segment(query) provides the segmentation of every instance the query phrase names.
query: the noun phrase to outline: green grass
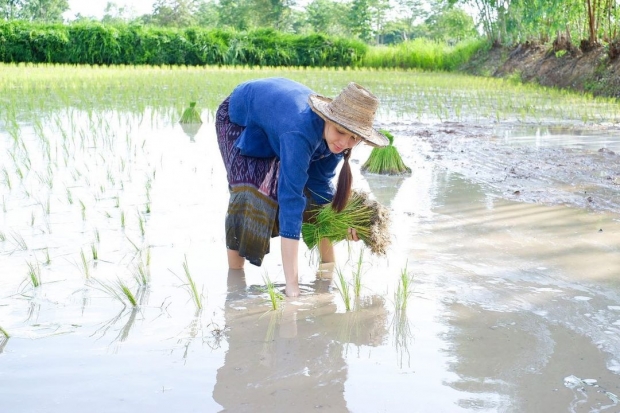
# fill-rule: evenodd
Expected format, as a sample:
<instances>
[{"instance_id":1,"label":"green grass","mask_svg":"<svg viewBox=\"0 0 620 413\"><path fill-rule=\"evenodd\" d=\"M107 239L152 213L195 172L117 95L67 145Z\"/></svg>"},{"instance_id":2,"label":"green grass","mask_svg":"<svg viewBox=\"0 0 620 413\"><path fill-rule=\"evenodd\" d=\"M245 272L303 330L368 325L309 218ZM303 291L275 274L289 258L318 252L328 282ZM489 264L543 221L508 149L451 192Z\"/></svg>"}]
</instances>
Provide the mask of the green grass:
<instances>
[{"instance_id":1,"label":"green grass","mask_svg":"<svg viewBox=\"0 0 620 413\"><path fill-rule=\"evenodd\" d=\"M389 226L389 211L379 203L369 198L367 193L359 191L353 191L346 206L341 212L337 212L328 204L318 207L313 213L312 219L302 224L302 239L310 251L317 251L321 240L326 239L335 244L348 239L350 228L356 229L359 239L375 254L384 256L390 243Z\"/></svg>"},{"instance_id":2,"label":"green grass","mask_svg":"<svg viewBox=\"0 0 620 413\"><path fill-rule=\"evenodd\" d=\"M179 122L182 124L193 124L198 123L199 125L202 121L200 114L196 108L196 102L190 102L189 107L184 110L181 117Z\"/></svg>"},{"instance_id":3,"label":"green grass","mask_svg":"<svg viewBox=\"0 0 620 413\"><path fill-rule=\"evenodd\" d=\"M120 302L125 306L128 304L132 307L138 307L138 301L135 294L131 290L127 284L119 278L113 282L104 282L100 280L96 279L92 280L97 284L96 288L106 293L115 299Z\"/></svg>"},{"instance_id":4,"label":"green grass","mask_svg":"<svg viewBox=\"0 0 620 413\"><path fill-rule=\"evenodd\" d=\"M83 250L81 248L80 251L81 265L77 265L82 271L84 275L85 278L88 279L90 278L90 266L85 254Z\"/></svg>"},{"instance_id":5,"label":"green grass","mask_svg":"<svg viewBox=\"0 0 620 413\"><path fill-rule=\"evenodd\" d=\"M413 275L409 275L407 269L407 265L401 271L399 282L396 290L394 296L395 308L402 310L406 310L409 299L413 292L412 285Z\"/></svg>"},{"instance_id":6,"label":"green grass","mask_svg":"<svg viewBox=\"0 0 620 413\"><path fill-rule=\"evenodd\" d=\"M27 280L31 283L34 288L41 286L42 282L41 277L41 273L40 268L38 263L34 263L27 262L28 269L27 274Z\"/></svg>"},{"instance_id":7,"label":"green grass","mask_svg":"<svg viewBox=\"0 0 620 413\"><path fill-rule=\"evenodd\" d=\"M336 268L337 277L336 284L338 290L345 306L346 311L351 311L352 307L351 306L351 297L350 286L344 276L343 272L338 268Z\"/></svg>"},{"instance_id":8,"label":"green grass","mask_svg":"<svg viewBox=\"0 0 620 413\"><path fill-rule=\"evenodd\" d=\"M263 288L263 292L267 294L273 310L278 310L280 302L284 300L284 295L280 292L277 289L267 273L266 271L262 276L265 284Z\"/></svg>"},{"instance_id":9,"label":"green grass","mask_svg":"<svg viewBox=\"0 0 620 413\"><path fill-rule=\"evenodd\" d=\"M367 67L382 68L422 69L426 70L445 71L454 70L465 63L478 51L487 46L485 40L471 39L463 41L453 46L449 46L444 42L437 42L424 38L419 38L404 42L394 46L378 46L370 47L363 59L363 66Z\"/></svg>"},{"instance_id":10,"label":"green grass","mask_svg":"<svg viewBox=\"0 0 620 413\"><path fill-rule=\"evenodd\" d=\"M195 306L197 310L201 310L203 307L203 299L204 297L202 289L199 289L196 283L191 274L187 260L187 256L185 255L183 265L182 263L185 278L184 279L180 277L170 270L173 274L183 282L182 286L186 288L186 289L190 295L191 299Z\"/></svg>"},{"instance_id":11,"label":"green grass","mask_svg":"<svg viewBox=\"0 0 620 413\"><path fill-rule=\"evenodd\" d=\"M361 170L365 172L388 175L397 175L410 174L412 169L405 165L400 154L395 146L393 146L394 136L388 131L383 128L380 132L384 134L389 139L389 145L384 147L379 147L373 148L366 162L361 166Z\"/></svg>"},{"instance_id":12,"label":"green grass","mask_svg":"<svg viewBox=\"0 0 620 413\"><path fill-rule=\"evenodd\" d=\"M354 294L355 298L359 298L361 294L362 283L361 279L362 279L363 260L364 252L364 248L361 248L359 256L354 268L353 275L353 286Z\"/></svg>"}]
</instances>

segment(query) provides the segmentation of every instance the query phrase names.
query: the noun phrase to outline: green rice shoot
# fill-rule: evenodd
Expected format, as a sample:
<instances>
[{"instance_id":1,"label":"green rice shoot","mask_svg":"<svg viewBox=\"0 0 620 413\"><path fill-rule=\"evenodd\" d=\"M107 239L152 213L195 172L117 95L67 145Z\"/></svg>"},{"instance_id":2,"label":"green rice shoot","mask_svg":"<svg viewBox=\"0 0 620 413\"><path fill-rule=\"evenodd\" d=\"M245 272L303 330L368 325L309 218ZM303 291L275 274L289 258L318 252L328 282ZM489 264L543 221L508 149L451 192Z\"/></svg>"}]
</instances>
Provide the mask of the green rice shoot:
<instances>
[{"instance_id":1,"label":"green rice shoot","mask_svg":"<svg viewBox=\"0 0 620 413\"><path fill-rule=\"evenodd\" d=\"M184 257L183 267L184 271L187 282L185 285L195 305L197 310L201 310L203 308L203 304L202 300L203 296L202 292L199 292L198 288L190 272L186 256Z\"/></svg>"},{"instance_id":2,"label":"green rice shoot","mask_svg":"<svg viewBox=\"0 0 620 413\"><path fill-rule=\"evenodd\" d=\"M362 284L361 283L363 262L364 248L360 248L360 253L353 272L353 282L354 294L355 298L360 298Z\"/></svg>"},{"instance_id":3,"label":"green rice shoot","mask_svg":"<svg viewBox=\"0 0 620 413\"><path fill-rule=\"evenodd\" d=\"M29 262L27 263L28 267L28 278L35 289L36 288L38 287L42 284L40 268L38 264L39 263L33 264Z\"/></svg>"},{"instance_id":4,"label":"green rice shoot","mask_svg":"<svg viewBox=\"0 0 620 413\"><path fill-rule=\"evenodd\" d=\"M390 242L389 227L389 211L375 200L371 200L365 192L353 190L346 206L341 212L337 212L332 208L330 203L324 205L315 210L311 220L302 224L302 239L310 251L317 251L321 239L327 239L334 244L348 239L349 228L355 229L358 237L375 255L385 255Z\"/></svg>"},{"instance_id":5,"label":"green rice shoot","mask_svg":"<svg viewBox=\"0 0 620 413\"><path fill-rule=\"evenodd\" d=\"M396 147L393 145L394 137L388 130L380 130L380 132L388 138L389 144L384 147L377 147L373 148L366 162L362 165L361 170L365 172L387 175L402 175L411 173L411 169L405 165Z\"/></svg>"},{"instance_id":6,"label":"green rice shoot","mask_svg":"<svg viewBox=\"0 0 620 413\"><path fill-rule=\"evenodd\" d=\"M4 336L4 337L8 339L9 337L10 339L10 334L2 327L0 325L0 334Z\"/></svg>"},{"instance_id":7,"label":"green rice shoot","mask_svg":"<svg viewBox=\"0 0 620 413\"><path fill-rule=\"evenodd\" d=\"M407 264L401 272L398 286L395 292L395 308L398 310L406 310L407 304L409 299L413 292L411 283L413 279L413 275L410 276L407 270Z\"/></svg>"},{"instance_id":8,"label":"green rice shoot","mask_svg":"<svg viewBox=\"0 0 620 413\"><path fill-rule=\"evenodd\" d=\"M263 275L263 279L265 283L265 285L261 290L268 295L273 310L277 310L279 307L279 303L284 300L284 295L278 291L273 282L269 277L266 271Z\"/></svg>"},{"instance_id":9,"label":"green rice shoot","mask_svg":"<svg viewBox=\"0 0 620 413\"><path fill-rule=\"evenodd\" d=\"M344 275L341 270L337 268L336 270L337 274L337 280L336 285L340 294L345 306L346 311L351 311L351 299L350 286L346 279L345 280Z\"/></svg>"},{"instance_id":10,"label":"green rice shoot","mask_svg":"<svg viewBox=\"0 0 620 413\"><path fill-rule=\"evenodd\" d=\"M126 307L128 302L132 307L138 307L138 301L136 297L127 285L120 278L112 283L108 283L101 281L97 279L93 279L98 286L95 288L106 293L120 302Z\"/></svg>"},{"instance_id":11,"label":"green rice shoot","mask_svg":"<svg viewBox=\"0 0 620 413\"><path fill-rule=\"evenodd\" d=\"M180 121L181 124L201 124L202 120L200 114L196 108L196 102L190 102L190 106L183 111Z\"/></svg>"}]
</instances>

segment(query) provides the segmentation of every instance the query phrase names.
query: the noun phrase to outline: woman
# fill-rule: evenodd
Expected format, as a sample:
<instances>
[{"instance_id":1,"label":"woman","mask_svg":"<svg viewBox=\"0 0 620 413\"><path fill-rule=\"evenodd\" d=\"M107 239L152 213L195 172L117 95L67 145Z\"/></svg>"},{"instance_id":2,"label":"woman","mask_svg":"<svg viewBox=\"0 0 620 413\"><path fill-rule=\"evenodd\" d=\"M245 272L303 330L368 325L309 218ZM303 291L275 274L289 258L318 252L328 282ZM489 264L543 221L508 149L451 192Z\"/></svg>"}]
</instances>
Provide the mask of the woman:
<instances>
[{"instance_id":1,"label":"woman","mask_svg":"<svg viewBox=\"0 0 620 413\"><path fill-rule=\"evenodd\" d=\"M316 94L306 86L286 78L270 78L249 81L238 85L232 93L219 107L216 118L216 130L220 149L226 169L231 194L225 224L229 268L242 269L246 258L253 264L260 266L263 258L269 251L270 238L278 235L282 236L281 249L287 296L299 296L298 275L298 249L304 211L311 204L324 204L330 202L338 212L345 207L350 194L352 177L348 162L352 148L362 141L373 146L386 146L388 139L371 127L379 101L372 93L352 82L333 100ZM322 263L334 262L333 248L327 240L323 240L319 249ZM344 157L344 164L339 175L337 190L333 188L332 181L338 164ZM356 232L351 229L351 238L357 240Z\"/></svg>"}]
</instances>

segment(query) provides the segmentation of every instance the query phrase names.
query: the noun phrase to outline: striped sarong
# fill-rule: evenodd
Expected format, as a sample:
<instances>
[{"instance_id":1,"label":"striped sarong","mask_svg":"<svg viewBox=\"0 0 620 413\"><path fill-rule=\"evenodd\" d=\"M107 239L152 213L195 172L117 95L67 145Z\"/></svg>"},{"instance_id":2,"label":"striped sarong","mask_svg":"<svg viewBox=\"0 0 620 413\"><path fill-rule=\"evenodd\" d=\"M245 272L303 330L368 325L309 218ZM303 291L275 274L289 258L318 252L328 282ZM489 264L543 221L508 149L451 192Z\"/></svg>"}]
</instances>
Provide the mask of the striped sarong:
<instances>
[{"instance_id":1,"label":"striped sarong","mask_svg":"<svg viewBox=\"0 0 620 413\"><path fill-rule=\"evenodd\" d=\"M252 264L260 266L264 257L269 251L271 237L275 237L279 234L277 219L278 208L277 197L277 185L280 161L275 157L271 158L258 158L241 155L239 149L234 146L235 142L245 128L230 121L229 114L229 97L220 105L216 114L216 132L219 147L227 173L230 195L229 203L225 221L226 239L227 248L238 252L240 256L245 258Z\"/></svg>"}]
</instances>

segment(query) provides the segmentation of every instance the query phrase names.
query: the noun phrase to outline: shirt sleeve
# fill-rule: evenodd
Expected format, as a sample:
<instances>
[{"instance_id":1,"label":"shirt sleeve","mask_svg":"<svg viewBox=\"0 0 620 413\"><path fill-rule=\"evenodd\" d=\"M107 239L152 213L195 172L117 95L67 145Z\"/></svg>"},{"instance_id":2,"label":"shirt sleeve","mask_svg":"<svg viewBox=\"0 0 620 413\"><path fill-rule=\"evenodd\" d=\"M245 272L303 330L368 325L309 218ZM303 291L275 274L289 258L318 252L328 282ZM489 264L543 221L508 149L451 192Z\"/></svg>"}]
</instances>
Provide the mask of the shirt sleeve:
<instances>
[{"instance_id":1,"label":"shirt sleeve","mask_svg":"<svg viewBox=\"0 0 620 413\"><path fill-rule=\"evenodd\" d=\"M289 132L280 136L280 166L278 182L279 226L281 237L296 239L300 238L303 213L306 203L306 199L304 195L304 189L308 181L310 161L315 148L311 141L301 133Z\"/></svg>"},{"instance_id":2,"label":"shirt sleeve","mask_svg":"<svg viewBox=\"0 0 620 413\"><path fill-rule=\"evenodd\" d=\"M340 157L330 154L310 164L308 173L309 177L306 185L315 203L320 205L332 202L335 191L333 180L336 174L336 170L337 166L340 161Z\"/></svg>"}]
</instances>

